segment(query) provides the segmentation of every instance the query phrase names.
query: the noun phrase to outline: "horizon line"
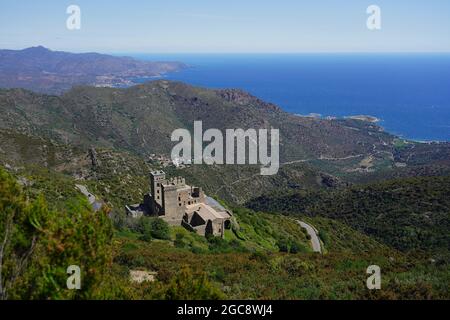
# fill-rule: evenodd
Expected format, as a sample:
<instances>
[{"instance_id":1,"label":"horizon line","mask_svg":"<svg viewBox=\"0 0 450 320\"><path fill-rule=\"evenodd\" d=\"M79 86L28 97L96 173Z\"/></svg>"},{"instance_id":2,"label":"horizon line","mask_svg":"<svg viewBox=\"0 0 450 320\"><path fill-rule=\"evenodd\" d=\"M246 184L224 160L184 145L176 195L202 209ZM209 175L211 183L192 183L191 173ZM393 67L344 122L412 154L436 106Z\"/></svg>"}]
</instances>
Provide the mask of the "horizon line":
<instances>
[{"instance_id":1,"label":"horizon line","mask_svg":"<svg viewBox=\"0 0 450 320\"><path fill-rule=\"evenodd\" d=\"M156 52L134 51L103 51L100 53L111 54L157 54L178 55L176 54L185 55L250 55L289 55L312 54L450 54L450 51L320 51L286 52L223 52Z\"/></svg>"},{"instance_id":2,"label":"horizon line","mask_svg":"<svg viewBox=\"0 0 450 320\"><path fill-rule=\"evenodd\" d=\"M75 53L90 53L113 54L111 55L120 54L138 54L183 55L258 55L289 55L312 54L450 54L450 51L429 51L425 50L421 51L406 51L402 50L388 51L347 51L343 50L333 51L227 51L223 52L213 51L159 51L127 50L108 50L62 49L54 49L41 45L30 45L32 46L23 47L19 49L0 48L0 50L13 50L18 51L38 47L43 47L52 51L59 51Z\"/></svg>"}]
</instances>

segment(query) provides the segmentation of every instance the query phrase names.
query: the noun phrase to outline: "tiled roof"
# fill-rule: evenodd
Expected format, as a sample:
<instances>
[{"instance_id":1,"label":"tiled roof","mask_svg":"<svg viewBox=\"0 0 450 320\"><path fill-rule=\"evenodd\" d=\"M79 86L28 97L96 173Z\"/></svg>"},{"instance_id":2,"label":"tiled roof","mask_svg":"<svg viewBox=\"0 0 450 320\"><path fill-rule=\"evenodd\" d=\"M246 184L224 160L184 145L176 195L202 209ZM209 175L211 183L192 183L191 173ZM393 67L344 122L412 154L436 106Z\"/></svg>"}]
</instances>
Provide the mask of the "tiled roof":
<instances>
[{"instance_id":1,"label":"tiled roof","mask_svg":"<svg viewBox=\"0 0 450 320\"><path fill-rule=\"evenodd\" d=\"M197 212L205 221L210 220L222 219L226 219L230 218L230 215L226 212L220 212L215 210L215 209L208 205L203 203L198 203L200 204L195 204L186 206L186 211L189 215L189 213Z\"/></svg>"}]
</instances>

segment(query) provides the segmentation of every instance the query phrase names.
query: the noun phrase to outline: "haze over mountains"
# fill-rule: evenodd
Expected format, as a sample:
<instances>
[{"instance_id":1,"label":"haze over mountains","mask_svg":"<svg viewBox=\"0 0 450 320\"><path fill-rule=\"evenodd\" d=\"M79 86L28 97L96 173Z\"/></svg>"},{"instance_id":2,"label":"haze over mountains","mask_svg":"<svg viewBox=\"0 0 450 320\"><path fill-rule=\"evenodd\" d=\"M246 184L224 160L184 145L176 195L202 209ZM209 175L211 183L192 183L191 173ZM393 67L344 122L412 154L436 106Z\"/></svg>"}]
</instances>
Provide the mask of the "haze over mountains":
<instances>
[{"instance_id":1,"label":"haze over mountains","mask_svg":"<svg viewBox=\"0 0 450 320\"><path fill-rule=\"evenodd\" d=\"M59 51L53 51L41 46L19 50L0 50L0 87L11 88L25 88L38 92L58 94L70 89L73 85L86 84L86 85L119 87L132 85L134 78L152 77L179 70L186 67L182 62L146 62L127 57L119 57L95 53L82 53L78 54Z\"/></svg>"}]
</instances>

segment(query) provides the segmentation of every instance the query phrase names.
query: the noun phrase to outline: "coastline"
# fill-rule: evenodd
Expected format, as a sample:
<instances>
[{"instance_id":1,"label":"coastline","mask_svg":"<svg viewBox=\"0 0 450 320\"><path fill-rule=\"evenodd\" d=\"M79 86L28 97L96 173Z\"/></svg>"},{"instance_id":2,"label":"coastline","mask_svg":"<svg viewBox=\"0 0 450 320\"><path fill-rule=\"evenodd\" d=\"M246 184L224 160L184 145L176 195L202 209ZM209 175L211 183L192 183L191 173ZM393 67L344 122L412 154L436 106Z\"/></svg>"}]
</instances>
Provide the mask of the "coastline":
<instances>
[{"instance_id":1,"label":"coastline","mask_svg":"<svg viewBox=\"0 0 450 320\"><path fill-rule=\"evenodd\" d=\"M383 120L374 116L368 115L356 115L339 117L337 116L328 116L324 117L324 116L318 113L312 113L305 115L294 113L292 114L299 117L318 119L331 120L346 119L357 120L366 122L376 124L383 130L386 131L386 128L385 128L379 124ZM388 130L387 132L392 135L400 139L408 142L424 144L450 144L450 141L440 140L427 140L415 138L405 138L402 134L397 134Z\"/></svg>"},{"instance_id":2,"label":"coastline","mask_svg":"<svg viewBox=\"0 0 450 320\"><path fill-rule=\"evenodd\" d=\"M377 123L381 121L382 120L374 116L368 115L352 115L354 116L349 116L343 117L347 119L358 120L373 123Z\"/></svg>"},{"instance_id":3,"label":"coastline","mask_svg":"<svg viewBox=\"0 0 450 320\"><path fill-rule=\"evenodd\" d=\"M363 119L383 126L385 130L410 139L428 141L450 141L447 128L427 127L436 124L448 124L450 110L448 102L450 98L448 91L441 85L434 89L426 83L448 83L448 73L443 73L435 62L436 57L419 59L412 56L407 59L376 55L370 57L362 55L355 59L354 55L340 55L338 64L333 55L271 55L266 56L194 55L143 55L139 56L154 60L174 60L181 61L191 67L181 71L164 75L163 79L180 81L207 88L240 88L265 101L276 104L285 111L302 116L317 117L314 113L322 114L323 119L339 119L346 116L373 115L380 119L376 122L372 118ZM376 96L371 86L360 79L366 79L366 71L374 75L370 81L376 83ZM381 66L388 62L391 72L398 74L398 78L389 76ZM408 84L408 90L398 90L400 83ZM439 63L445 66L450 61L438 59ZM340 74L347 73L346 80L342 81ZM408 77L400 71L408 69ZM424 63L430 67L424 68Z\"/></svg>"},{"instance_id":4,"label":"coastline","mask_svg":"<svg viewBox=\"0 0 450 320\"><path fill-rule=\"evenodd\" d=\"M432 143L441 144L445 144L450 143L450 141L444 140L429 140L421 138L405 138L402 133L397 133L384 127L379 123L384 122L384 120L375 116L366 114L362 114L342 116L323 116L322 114L318 113L300 114L287 111L283 108L282 109L286 112L291 114L295 116L314 119L335 120L343 119L363 121L368 123L375 124L380 127L384 131L386 131L392 135L404 140L417 143L432 144ZM177 70L157 75L145 77L137 77L132 79L133 83L132 84L128 84L122 87L131 87L137 85L143 84L149 82L161 80L172 81L181 81L193 86L198 86L185 80L181 80L171 79L170 76L181 72L184 70ZM263 98L259 97L258 98L263 100ZM246 90L243 87L242 90ZM204 86L207 88L209 86Z\"/></svg>"},{"instance_id":5,"label":"coastline","mask_svg":"<svg viewBox=\"0 0 450 320\"><path fill-rule=\"evenodd\" d=\"M329 120L342 119L347 119L363 121L373 123L378 123L382 121L382 120L374 116L368 115L355 115L339 117L337 116L330 116L322 117L324 116L318 113L312 113L305 115L295 113L294 115L296 116L308 118L313 118Z\"/></svg>"}]
</instances>

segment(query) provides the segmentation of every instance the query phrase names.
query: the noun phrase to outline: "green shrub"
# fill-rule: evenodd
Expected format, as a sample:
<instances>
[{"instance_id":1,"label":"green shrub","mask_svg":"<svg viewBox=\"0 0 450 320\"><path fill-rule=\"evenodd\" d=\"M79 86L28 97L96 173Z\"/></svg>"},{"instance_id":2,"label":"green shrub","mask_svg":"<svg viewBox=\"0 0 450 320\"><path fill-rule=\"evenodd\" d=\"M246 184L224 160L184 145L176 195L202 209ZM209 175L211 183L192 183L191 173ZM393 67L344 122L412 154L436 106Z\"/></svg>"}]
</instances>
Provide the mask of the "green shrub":
<instances>
[{"instance_id":1,"label":"green shrub","mask_svg":"<svg viewBox=\"0 0 450 320\"><path fill-rule=\"evenodd\" d=\"M293 254L299 253L300 251L300 245L296 242L292 242L290 246L290 250L289 252Z\"/></svg>"},{"instance_id":2,"label":"green shrub","mask_svg":"<svg viewBox=\"0 0 450 320\"><path fill-rule=\"evenodd\" d=\"M175 237L174 243L175 247L180 248L184 248L186 246L185 239L184 241L185 237L182 233L177 233Z\"/></svg>"},{"instance_id":3,"label":"green shrub","mask_svg":"<svg viewBox=\"0 0 450 320\"><path fill-rule=\"evenodd\" d=\"M141 240L150 242L153 238L163 240L171 240L169 225L163 220L159 218L156 218L143 216L139 220L137 229L140 234L141 232Z\"/></svg>"},{"instance_id":4,"label":"green shrub","mask_svg":"<svg viewBox=\"0 0 450 320\"><path fill-rule=\"evenodd\" d=\"M208 235L207 239L209 243L209 248L211 251L218 252L224 252L228 250L229 248L227 241L219 237L209 236Z\"/></svg>"},{"instance_id":5,"label":"green shrub","mask_svg":"<svg viewBox=\"0 0 450 320\"><path fill-rule=\"evenodd\" d=\"M261 251L256 251L252 253L249 258L250 260L254 260L267 264L269 264L270 260L270 256L265 252Z\"/></svg>"},{"instance_id":6,"label":"green shrub","mask_svg":"<svg viewBox=\"0 0 450 320\"><path fill-rule=\"evenodd\" d=\"M187 267L183 267L179 273L172 279L168 285L160 289L160 293L159 294L160 298L171 300L217 300L225 298L224 294L208 280L206 273L200 273L194 274L191 269Z\"/></svg>"},{"instance_id":7,"label":"green shrub","mask_svg":"<svg viewBox=\"0 0 450 320\"><path fill-rule=\"evenodd\" d=\"M152 225L150 219L146 217L141 217L139 221L139 232L141 233L140 240L147 241L145 242L150 242L153 238Z\"/></svg>"},{"instance_id":8,"label":"green shrub","mask_svg":"<svg viewBox=\"0 0 450 320\"><path fill-rule=\"evenodd\" d=\"M330 238L328 234L325 230L320 230L319 232L319 236L322 241L326 247L329 244L330 240Z\"/></svg>"},{"instance_id":9,"label":"green shrub","mask_svg":"<svg viewBox=\"0 0 450 320\"><path fill-rule=\"evenodd\" d=\"M282 263L281 267L289 274L293 276L302 276L306 274L308 274L314 271L314 267L307 262L301 260L297 258L292 258L288 257L282 261Z\"/></svg>"},{"instance_id":10,"label":"green shrub","mask_svg":"<svg viewBox=\"0 0 450 320\"><path fill-rule=\"evenodd\" d=\"M163 220L159 218L151 218L151 234L154 238L164 240L170 240L170 229L168 223Z\"/></svg>"},{"instance_id":11,"label":"green shrub","mask_svg":"<svg viewBox=\"0 0 450 320\"><path fill-rule=\"evenodd\" d=\"M278 241L277 244L278 247L280 252L284 252L288 253L289 251L289 244L287 240L286 239L282 239Z\"/></svg>"}]
</instances>

